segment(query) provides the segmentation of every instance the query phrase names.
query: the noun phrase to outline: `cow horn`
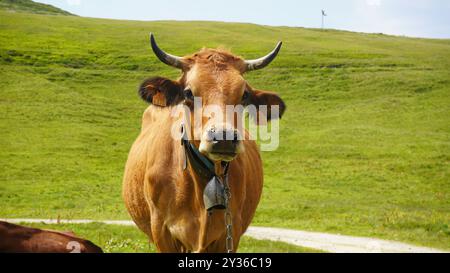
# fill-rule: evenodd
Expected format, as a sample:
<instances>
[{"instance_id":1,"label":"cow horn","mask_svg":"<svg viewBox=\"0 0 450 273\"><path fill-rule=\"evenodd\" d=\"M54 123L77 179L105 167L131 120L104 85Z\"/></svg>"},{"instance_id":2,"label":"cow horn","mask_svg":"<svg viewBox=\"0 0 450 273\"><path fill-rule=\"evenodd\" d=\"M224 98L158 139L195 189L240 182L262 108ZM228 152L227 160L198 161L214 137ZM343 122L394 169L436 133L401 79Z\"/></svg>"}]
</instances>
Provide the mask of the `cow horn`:
<instances>
[{"instance_id":1,"label":"cow horn","mask_svg":"<svg viewBox=\"0 0 450 273\"><path fill-rule=\"evenodd\" d=\"M246 67L246 71L256 70L261 69L268 65L274 60L278 53L281 47L282 43L283 42L279 41L274 50L265 56L258 59L251 60L247 60L245 61Z\"/></svg>"},{"instance_id":2,"label":"cow horn","mask_svg":"<svg viewBox=\"0 0 450 273\"><path fill-rule=\"evenodd\" d=\"M153 51L160 61L170 66L172 66L176 68L183 69L184 65L182 58L174 55L169 54L165 52L161 49L158 46L155 40L153 33L150 33L150 40L151 46Z\"/></svg>"}]
</instances>

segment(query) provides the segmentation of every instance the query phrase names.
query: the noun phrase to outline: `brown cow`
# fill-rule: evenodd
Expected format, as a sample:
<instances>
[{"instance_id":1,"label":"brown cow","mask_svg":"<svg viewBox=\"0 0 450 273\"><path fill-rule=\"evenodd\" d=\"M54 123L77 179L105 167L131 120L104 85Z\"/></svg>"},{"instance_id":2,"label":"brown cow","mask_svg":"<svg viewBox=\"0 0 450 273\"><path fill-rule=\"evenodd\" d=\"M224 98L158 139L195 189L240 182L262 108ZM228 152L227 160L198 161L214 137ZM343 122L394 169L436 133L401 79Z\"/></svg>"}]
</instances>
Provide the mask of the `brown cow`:
<instances>
[{"instance_id":1,"label":"brown cow","mask_svg":"<svg viewBox=\"0 0 450 273\"><path fill-rule=\"evenodd\" d=\"M89 241L75 236L74 232L64 232L40 229L27 227L0 221L0 253L103 253L102 249Z\"/></svg>"},{"instance_id":2,"label":"brown cow","mask_svg":"<svg viewBox=\"0 0 450 273\"><path fill-rule=\"evenodd\" d=\"M206 175L199 169L205 161L211 161L215 174L222 175L227 162L229 162L229 179L231 197L229 207L232 214L232 250L236 251L241 237L251 222L260 199L263 185L263 175L261 158L255 141L249 140L247 130L241 131L237 130L232 117L208 126L211 116L201 116L200 131L195 125L187 127L186 131L189 141L181 145L180 139L172 137L174 125L180 120L171 113L181 107L193 109L194 98L201 98L203 108L210 105L217 105L222 112L227 106L252 105L259 109L261 105L275 105L280 108L278 119L285 110L285 105L281 98L275 93L254 89L242 78L245 72L262 68L269 64L276 56L281 46L281 41L274 50L266 56L256 60L246 61L226 51L217 49L204 49L190 56L180 57L168 54L159 48L151 34L151 45L155 54L161 61L182 71L181 77L176 81L159 77L149 78L140 86L139 93L143 99L152 104L144 111L141 132L132 147L126 164L123 185L123 197L129 213L136 224L149 238L150 242L154 242L159 252L224 252L230 249L225 246L227 236L223 209L206 211L203 196L205 188L211 176ZM198 113L191 111L185 119L193 121ZM263 113L270 119L270 110ZM223 139L224 135L232 137Z\"/></svg>"}]
</instances>

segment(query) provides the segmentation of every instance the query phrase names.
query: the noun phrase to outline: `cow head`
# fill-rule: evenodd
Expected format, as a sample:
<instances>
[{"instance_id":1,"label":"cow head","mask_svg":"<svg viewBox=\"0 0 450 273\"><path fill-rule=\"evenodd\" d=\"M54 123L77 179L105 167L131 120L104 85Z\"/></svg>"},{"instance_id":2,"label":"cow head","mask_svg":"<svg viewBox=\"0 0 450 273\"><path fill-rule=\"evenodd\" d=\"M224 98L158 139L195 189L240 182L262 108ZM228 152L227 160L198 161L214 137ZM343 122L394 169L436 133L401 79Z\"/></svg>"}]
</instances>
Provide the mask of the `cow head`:
<instances>
[{"instance_id":1,"label":"cow head","mask_svg":"<svg viewBox=\"0 0 450 273\"><path fill-rule=\"evenodd\" d=\"M264 114L263 120L269 120L273 118L280 118L286 108L282 99L276 93L258 90L251 87L244 78L243 74L248 71L264 68L275 58L281 47L280 41L275 49L264 57L254 60L244 60L224 50L216 49L203 49L194 54L183 57L178 57L167 53L158 47L152 33L150 39L153 51L160 61L183 71L180 79L176 81L160 77L155 77L148 79L142 83L139 92L141 97L148 102L163 107L169 107L183 103L193 110L195 103L200 103L202 109L201 113L190 111L191 115L190 119L194 120L200 114L200 130L194 130L191 125L191 138L194 137L194 142L201 152L214 161L230 161L245 149L242 142L245 133L237 127L237 118L244 108L251 105L260 112L264 109L264 113L259 113L259 117ZM279 111L277 117L270 113L270 108L274 105L278 106ZM233 114L229 115L230 106L235 108ZM255 122L260 122L258 117Z\"/></svg>"}]
</instances>

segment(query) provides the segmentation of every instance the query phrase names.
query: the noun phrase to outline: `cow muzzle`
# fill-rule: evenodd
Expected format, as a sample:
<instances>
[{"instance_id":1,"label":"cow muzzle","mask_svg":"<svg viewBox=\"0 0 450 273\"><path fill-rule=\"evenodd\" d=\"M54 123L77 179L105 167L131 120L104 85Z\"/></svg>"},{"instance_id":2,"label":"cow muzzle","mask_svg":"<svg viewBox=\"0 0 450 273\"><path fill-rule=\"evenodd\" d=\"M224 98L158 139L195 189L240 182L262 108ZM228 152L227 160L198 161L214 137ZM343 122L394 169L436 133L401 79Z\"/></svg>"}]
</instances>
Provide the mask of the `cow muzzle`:
<instances>
[{"instance_id":1,"label":"cow muzzle","mask_svg":"<svg viewBox=\"0 0 450 273\"><path fill-rule=\"evenodd\" d=\"M238 130L229 128L231 126L222 125L224 126L212 126L205 131L200 144L199 151L207 156L214 161L224 161L228 162L233 160L239 153L243 151L243 145L241 135Z\"/></svg>"}]
</instances>

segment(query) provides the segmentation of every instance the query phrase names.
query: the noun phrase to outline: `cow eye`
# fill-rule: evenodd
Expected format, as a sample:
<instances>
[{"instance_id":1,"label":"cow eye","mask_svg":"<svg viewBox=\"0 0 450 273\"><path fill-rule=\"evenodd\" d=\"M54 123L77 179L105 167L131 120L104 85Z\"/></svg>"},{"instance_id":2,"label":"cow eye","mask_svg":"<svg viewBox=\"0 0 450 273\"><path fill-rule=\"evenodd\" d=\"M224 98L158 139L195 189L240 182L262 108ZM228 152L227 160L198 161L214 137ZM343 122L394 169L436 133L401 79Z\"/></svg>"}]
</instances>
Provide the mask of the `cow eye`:
<instances>
[{"instance_id":1,"label":"cow eye","mask_svg":"<svg viewBox=\"0 0 450 273\"><path fill-rule=\"evenodd\" d=\"M191 89L185 89L184 91L184 95L185 99L192 100L194 100L194 97Z\"/></svg>"},{"instance_id":2,"label":"cow eye","mask_svg":"<svg viewBox=\"0 0 450 273\"><path fill-rule=\"evenodd\" d=\"M242 101L245 101L249 98L250 94L248 90L245 90L242 97Z\"/></svg>"}]
</instances>

